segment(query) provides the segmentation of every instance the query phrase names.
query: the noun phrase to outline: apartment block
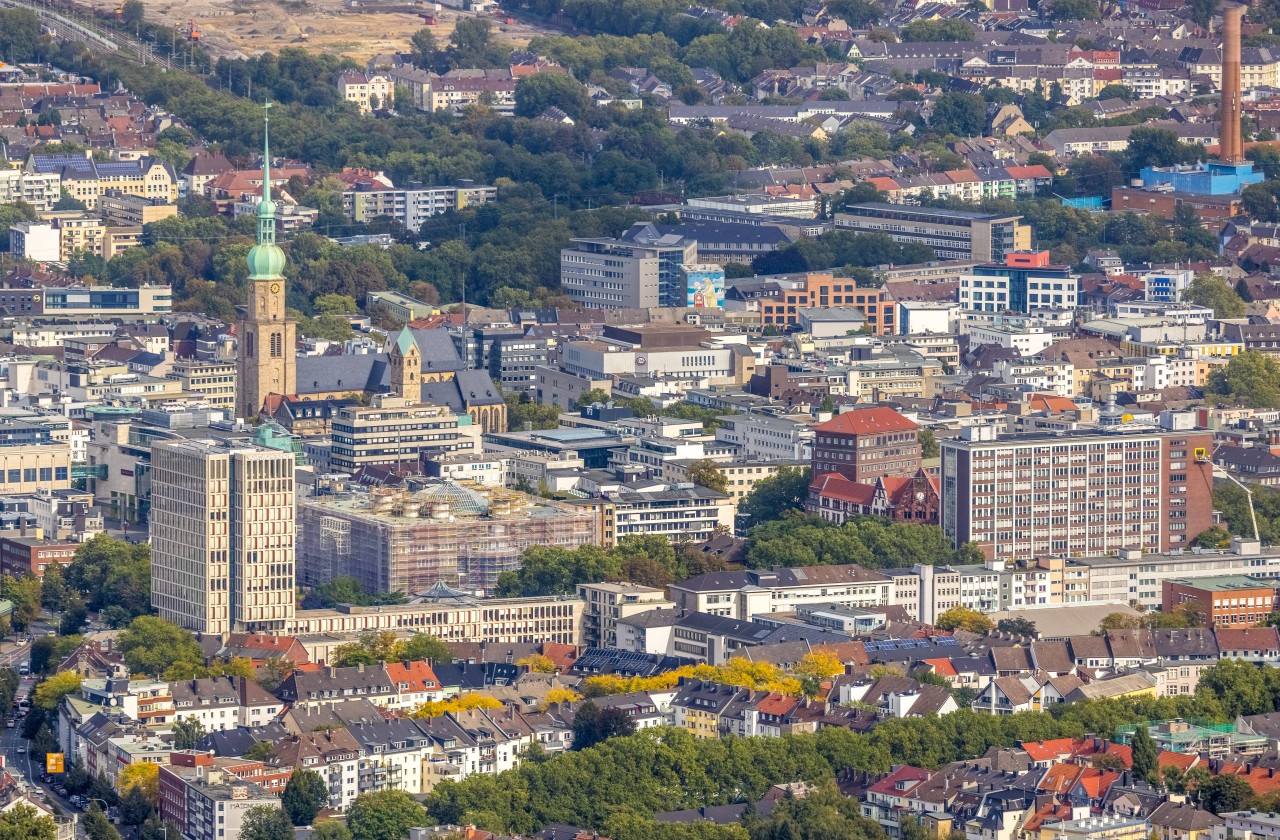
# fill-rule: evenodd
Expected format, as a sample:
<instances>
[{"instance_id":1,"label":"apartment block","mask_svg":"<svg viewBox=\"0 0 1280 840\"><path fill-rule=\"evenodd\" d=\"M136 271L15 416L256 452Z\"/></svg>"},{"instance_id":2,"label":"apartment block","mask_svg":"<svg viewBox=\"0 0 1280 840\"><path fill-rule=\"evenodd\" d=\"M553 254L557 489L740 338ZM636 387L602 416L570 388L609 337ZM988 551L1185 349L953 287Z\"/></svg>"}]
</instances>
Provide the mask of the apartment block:
<instances>
[{"instance_id":1,"label":"apartment block","mask_svg":"<svg viewBox=\"0 0 1280 840\"><path fill-rule=\"evenodd\" d=\"M293 453L238 442L203 440L158 441L152 448L150 531L152 550L152 601L162 617L198 633L283 630L293 618L295 602L295 544L294 473L296 461Z\"/></svg>"},{"instance_id":2,"label":"apartment block","mask_svg":"<svg viewBox=\"0 0 1280 840\"><path fill-rule=\"evenodd\" d=\"M618 647L618 621L634 615L656 609L670 609L675 605L667 600L662 589L627 582L613 583L602 582L590 584L578 584L577 593L584 604L582 623L582 645L586 647Z\"/></svg>"},{"instance_id":3,"label":"apartment block","mask_svg":"<svg viewBox=\"0 0 1280 840\"><path fill-rule=\"evenodd\" d=\"M496 199L496 187L477 185L469 181L461 181L454 186L427 187L413 184L406 188L387 188L377 184L357 183L356 188L343 191L342 198L344 214L356 222L368 222L384 216L398 221L411 231L417 232L430 217L472 206L482 205Z\"/></svg>"},{"instance_id":4,"label":"apartment block","mask_svg":"<svg viewBox=\"0 0 1280 840\"><path fill-rule=\"evenodd\" d=\"M1045 555L1094 556L1132 547L1150 553L1188 547L1193 538L1211 525L1212 492L1211 435L1202 431L1147 427L1126 427L1058 433L1032 433L998 436L992 427L967 427L959 438L942 441L942 528L958 545L972 540L990 559L1029 560Z\"/></svg>"},{"instance_id":5,"label":"apartment block","mask_svg":"<svg viewBox=\"0 0 1280 840\"><path fill-rule=\"evenodd\" d=\"M389 108L394 105L395 84L388 76L377 73L365 73L358 71L348 70L340 73L338 77L339 91L344 101L354 103L361 113L368 113L376 109Z\"/></svg>"},{"instance_id":6,"label":"apartment block","mask_svg":"<svg viewBox=\"0 0 1280 840\"><path fill-rule=\"evenodd\" d=\"M333 470L353 474L365 467L413 463L451 453L479 452L479 427L472 425L470 415L456 414L447 407L413 402L397 397L382 396L372 406L350 405L338 409L331 422L331 462Z\"/></svg>"},{"instance_id":7,"label":"apartment block","mask_svg":"<svg viewBox=\"0 0 1280 840\"><path fill-rule=\"evenodd\" d=\"M0 170L0 204L9 204L24 202L32 206L38 213L49 212L61 197L61 178L57 172L41 173L34 173L13 169Z\"/></svg>"},{"instance_id":8,"label":"apartment block","mask_svg":"<svg viewBox=\"0 0 1280 840\"><path fill-rule=\"evenodd\" d=\"M985 262L1002 261L1012 252L1029 249L1031 228L1020 223L1022 217L957 210L914 207L884 203L865 203L846 206L845 211L835 215L835 227L857 233L885 233L896 241L922 244L932 248L938 260L980 260Z\"/></svg>"}]
</instances>

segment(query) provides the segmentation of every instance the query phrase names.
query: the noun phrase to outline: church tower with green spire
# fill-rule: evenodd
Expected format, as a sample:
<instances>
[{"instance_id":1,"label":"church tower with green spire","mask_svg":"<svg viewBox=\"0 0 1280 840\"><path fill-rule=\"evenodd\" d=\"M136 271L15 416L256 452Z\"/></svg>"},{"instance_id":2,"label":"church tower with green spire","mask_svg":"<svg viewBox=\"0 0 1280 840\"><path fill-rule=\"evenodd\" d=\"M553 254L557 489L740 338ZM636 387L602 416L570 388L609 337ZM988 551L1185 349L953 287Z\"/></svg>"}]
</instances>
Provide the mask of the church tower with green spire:
<instances>
[{"instance_id":1,"label":"church tower with green spire","mask_svg":"<svg viewBox=\"0 0 1280 840\"><path fill-rule=\"evenodd\" d=\"M291 395L296 392L296 322L286 316L284 282L285 254L276 243L275 205L271 197L269 135L268 102L264 107L263 183L257 217L257 244L250 249L247 259L249 292L247 305L240 313L237 332L238 348L237 416L246 419L257 418L267 397L272 394Z\"/></svg>"}]
</instances>

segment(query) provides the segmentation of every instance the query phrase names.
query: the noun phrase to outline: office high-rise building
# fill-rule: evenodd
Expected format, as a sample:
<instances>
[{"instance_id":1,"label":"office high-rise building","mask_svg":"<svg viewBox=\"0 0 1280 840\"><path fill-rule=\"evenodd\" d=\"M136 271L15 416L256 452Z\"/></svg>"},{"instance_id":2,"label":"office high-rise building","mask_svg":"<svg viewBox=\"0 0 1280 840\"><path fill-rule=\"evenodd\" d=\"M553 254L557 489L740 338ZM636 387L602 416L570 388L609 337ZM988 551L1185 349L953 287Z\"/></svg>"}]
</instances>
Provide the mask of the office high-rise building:
<instances>
[{"instance_id":1,"label":"office high-rise building","mask_svg":"<svg viewBox=\"0 0 1280 840\"><path fill-rule=\"evenodd\" d=\"M156 443L152 450L150 534L152 547L152 602L162 618L199 633L224 634L234 631L271 631L284 629L295 616L295 544L294 453L238 442L203 440L181 440Z\"/></svg>"},{"instance_id":2,"label":"office high-rise building","mask_svg":"<svg viewBox=\"0 0 1280 840\"><path fill-rule=\"evenodd\" d=\"M989 426L967 427L961 437L942 441L942 528L958 545L972 540L989 559L1030 560L1047 556L1099 556L1133 548L1153 555L1190 546L1195 537L1212 525L1212 433L1202 430L1170 428L1118 428L1057 434L1040 432L1000 436Z\"/></svg>"}]
</instances>

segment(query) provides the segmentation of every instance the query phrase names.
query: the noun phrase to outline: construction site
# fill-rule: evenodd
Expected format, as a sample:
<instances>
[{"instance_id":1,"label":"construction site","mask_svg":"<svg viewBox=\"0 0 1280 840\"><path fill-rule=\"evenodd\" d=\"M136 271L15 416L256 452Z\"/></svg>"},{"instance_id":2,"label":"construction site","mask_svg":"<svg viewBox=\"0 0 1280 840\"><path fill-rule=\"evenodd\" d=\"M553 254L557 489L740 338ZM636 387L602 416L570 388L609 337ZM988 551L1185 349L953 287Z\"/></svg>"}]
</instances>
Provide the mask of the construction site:
<instances>
[{"instance_id":1,"label":"construction site","mask_svg":"<svg viewBox=\"0 0 1280 840\"><path fill-rule=\"evenodd\" d=\"M441 480L415 481L406 487L382 488L300 500L296 511L299 535L296 560L299 583L314 587L339 576L354 576L369 592L423 593L439 582L472 594L492 594L500 573L519 569L524 549L535 545L571 548L600 542L600 518L592 508L537 497L517 491Z\"/></svg>"},{"instance_id":2,"label":"construction site","mask_svg":"<svg viewBox=\"0 0 1280 840\"><path fill-rule=\"evenodd\" d=\"M328 54L344 56L363 63L373 56L408 51L413 32L429 26L439 42L447 42L458 20L481 15L492 19L495 39L514 48L524 46L542 31L507 18L443 7L436 3L361 3L350 0L281 0L277 2L252 2L248 0L141 0L146 9L146 20L174 28L198 42L215 57L248 57L293 46ZM119 0L82 0L79 4L108 17L119 7Z\"/></svg>"}]
</instances>

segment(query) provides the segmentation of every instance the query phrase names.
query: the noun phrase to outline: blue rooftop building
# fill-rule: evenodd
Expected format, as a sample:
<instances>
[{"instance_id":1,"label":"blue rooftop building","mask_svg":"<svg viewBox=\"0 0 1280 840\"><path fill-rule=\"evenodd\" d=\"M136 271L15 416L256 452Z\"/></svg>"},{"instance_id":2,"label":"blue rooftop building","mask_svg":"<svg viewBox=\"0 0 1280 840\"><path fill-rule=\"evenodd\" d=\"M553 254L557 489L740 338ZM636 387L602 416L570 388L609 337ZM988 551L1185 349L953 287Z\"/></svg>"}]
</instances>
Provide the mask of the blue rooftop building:
<instances>
[{"instance_id":1,"label":"blue rooftop building","mask_svg":"<svg viewBox=\"0 0 1280 840\"><path fill-rule=\"evenodd\" d=\"M1186 166L1160 167L1146 167L1141 170L1142 188L1146 190L1167 189L1175 192L1199 195L1227 195L1238 194L1244 187L1264 181L1264 174L1253 171L1253 162L1231 163L1212 161L1206 163Z\"/></svg>"}]
</instances>

